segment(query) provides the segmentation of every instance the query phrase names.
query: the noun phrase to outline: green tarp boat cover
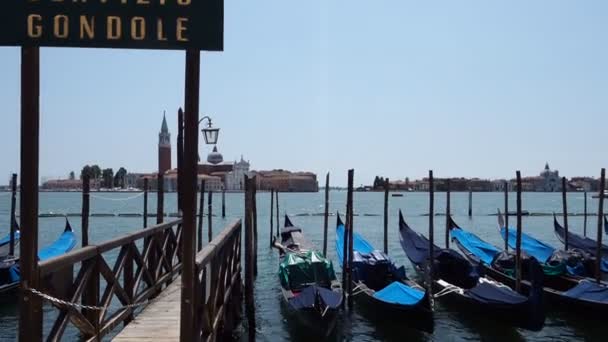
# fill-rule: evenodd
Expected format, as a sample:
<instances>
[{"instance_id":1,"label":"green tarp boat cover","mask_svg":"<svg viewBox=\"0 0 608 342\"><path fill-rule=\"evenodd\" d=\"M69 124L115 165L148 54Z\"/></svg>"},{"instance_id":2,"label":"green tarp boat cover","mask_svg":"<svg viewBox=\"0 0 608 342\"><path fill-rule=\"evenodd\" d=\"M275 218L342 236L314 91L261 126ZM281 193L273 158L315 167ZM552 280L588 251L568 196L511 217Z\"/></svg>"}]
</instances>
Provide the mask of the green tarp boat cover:
<instances>
[{"instance_id":1,"label":"green tarp boat cover","mask_svg":"<svg viewBox=\"0 0 608 342\"><path fill-rule=\"evenodd\" d=\"M323 257L321 253L314 251L300 252L302 253L287 252L279 266L279 276L281 284L285 289L292 290L298 290L308 285L315 284L322 286L329 286L332 280L336 279L332 263L331 261Z\"/></svg>"}]
</instances>

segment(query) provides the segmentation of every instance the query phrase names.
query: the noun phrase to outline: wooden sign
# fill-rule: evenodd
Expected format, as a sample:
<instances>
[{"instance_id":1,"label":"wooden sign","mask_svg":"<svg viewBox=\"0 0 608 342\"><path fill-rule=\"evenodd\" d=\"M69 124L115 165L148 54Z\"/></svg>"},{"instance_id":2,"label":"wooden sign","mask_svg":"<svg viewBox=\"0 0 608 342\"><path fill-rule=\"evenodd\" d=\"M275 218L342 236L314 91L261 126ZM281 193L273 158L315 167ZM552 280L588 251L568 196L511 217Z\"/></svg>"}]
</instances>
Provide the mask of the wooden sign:
<instances>
[{"instance_id":1,"label":"wooden sign","mask_svg":"<svg viewBox=\"0 0 608 342\"><path fill-rule=\"evenodd\" d=\"M216 51L223 51L223 0L0 0L0 46L40 46L73 47L128 48L137 49L193 49Z\"/></svg>"}]
</instances>

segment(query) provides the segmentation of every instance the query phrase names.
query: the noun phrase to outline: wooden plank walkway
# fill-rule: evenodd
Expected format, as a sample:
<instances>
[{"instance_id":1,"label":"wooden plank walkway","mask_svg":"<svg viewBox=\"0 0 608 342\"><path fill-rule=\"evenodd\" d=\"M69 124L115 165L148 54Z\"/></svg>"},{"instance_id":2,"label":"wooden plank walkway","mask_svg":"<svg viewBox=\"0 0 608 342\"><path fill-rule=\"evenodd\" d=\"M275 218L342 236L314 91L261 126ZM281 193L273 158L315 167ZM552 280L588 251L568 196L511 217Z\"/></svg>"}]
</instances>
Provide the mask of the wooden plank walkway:
<instances>
[{"instance_id":1,"label":"wooden plank walkway","mask_svg":"<svg viewBox=\"0 0 608 342\"><path fill-rule=\"evenodd\" d=\"M160 295L144 308L145 309L115 337L113 341L125 342L136 341L179 341L180 321L181 287L181 277L178 277L175 281L162 291Z\"/></svg>"}]
</instances>

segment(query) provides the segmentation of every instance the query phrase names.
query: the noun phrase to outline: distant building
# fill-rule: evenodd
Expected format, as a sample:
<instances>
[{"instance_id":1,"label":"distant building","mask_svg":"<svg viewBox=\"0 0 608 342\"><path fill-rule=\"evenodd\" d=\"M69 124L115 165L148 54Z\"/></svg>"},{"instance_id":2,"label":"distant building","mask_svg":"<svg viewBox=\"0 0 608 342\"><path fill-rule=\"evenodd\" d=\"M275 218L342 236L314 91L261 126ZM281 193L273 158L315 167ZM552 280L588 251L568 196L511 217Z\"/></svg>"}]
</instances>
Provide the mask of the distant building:
<instances>
[{"instance_id":1,"label":"distant building","mask_svg":"<svg viewBox=\"0 0 608 342\"><path fill-rule=\"evenodd\" d=\"M167 124L165 115L163 115L163 119L159 135L158 152L158 172L162 174L171 169L171 144L170 135Z\"/></svg>"},{"instance_id":2,"label":"distant building","mask_svg":"<svg viewBox=\"0 0 608 342\"><path fill-rule=\"evenodd\" d=\"M244 190L243 182L244 180L244 176L249 174L250 163L244 160L242 155L240 161L234 162L232 170L225 175L224 181L226 190L232 191L239 190Z\"/></svg>"},{"instance_id":3,"label":"distant building","mask_svg":"<svg viewBox=\"0 0 608 342\"><path fill-rule=\"evenodd\" d=\"M539 192L552 192L561 191L561 180L559 176L559 172L556 170L551 170L549 166L547 162L544 169L539 176L526 177L522 177L522 191ZM517 189L516 180L512 178L510 182L513 189Z\"/></svg>"},{"instance_id":4,"label":"distant building","mask_svg":"<svg viewBox=\"0 0 608 342\"><path fill-rule=\"evenodd\" d=\"M78 191L82 189L82 180L57 179L53 180L48 180L42 184L41 188L42 190L65 191Z\"/></svg>"},{"instance_id":5,"label":"distant building","mask_svg":"<svg viewBox=\"0 0 608 342\"><path fill-rule=\"evenodd\" d=\"M263 171L255 171L251 172L257 177L257 184L258 190L269 190L273 189L283 192L318 192L319 189L316 174L309 172L292 172L280 169L279 170Z\"/></svg>"},{"instance_id":6,"label":"distant building","mask_svg":"<svg viewBox=\"0 0 608 342\"><path fill-rule=\"evenodd\" d=\"M577 191L588 191L586 192L595 191L599 191L599 181L591 177L572 177L568 183L570 190Z\"/></svg>"}]
</instances>

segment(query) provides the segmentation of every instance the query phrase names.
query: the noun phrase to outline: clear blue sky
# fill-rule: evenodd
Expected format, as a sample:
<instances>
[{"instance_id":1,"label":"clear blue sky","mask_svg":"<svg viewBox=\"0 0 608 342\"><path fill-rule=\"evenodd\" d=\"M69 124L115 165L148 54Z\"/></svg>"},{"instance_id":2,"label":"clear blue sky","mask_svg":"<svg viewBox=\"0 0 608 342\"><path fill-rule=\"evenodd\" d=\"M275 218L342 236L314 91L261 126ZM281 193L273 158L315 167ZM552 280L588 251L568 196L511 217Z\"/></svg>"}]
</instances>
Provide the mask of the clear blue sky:
<instances>
[{"instance_id":1,"label":"clear blue sky","mask_svg":"<svg viewBox=\"0 0 608 342\"><path fill-rule=\"evenodd\" d=\"M201 75L201 113L211 115L221 130L218 147L227 160L244 155L255 169L283 168L333 174L334 184L344 184L347 168L355 168L355 184L371 183L375 175L417 178L434 169L436 176L512 177L517 168L525 175L537 174L547 162L566 176L599 175L599 168L607 166L608 87L608 1L363 1L300 1L259 0L253 1L226 1L224 53L203 53ZM130 171L154 171L157 164L157 144L163 109L167 111L175 146L176 110L183 104L184 52L46 48L41 51L41 176L66 176L71 169L78 173L84 163L97 163L104 167L125 167ZM0 184L5 183L10 172L19 170L19 48L0 48L0 128Z\"/></svg>"}]
</instances>

